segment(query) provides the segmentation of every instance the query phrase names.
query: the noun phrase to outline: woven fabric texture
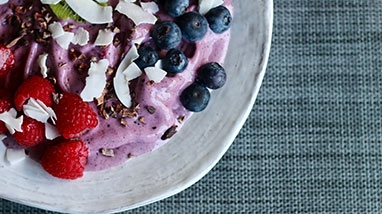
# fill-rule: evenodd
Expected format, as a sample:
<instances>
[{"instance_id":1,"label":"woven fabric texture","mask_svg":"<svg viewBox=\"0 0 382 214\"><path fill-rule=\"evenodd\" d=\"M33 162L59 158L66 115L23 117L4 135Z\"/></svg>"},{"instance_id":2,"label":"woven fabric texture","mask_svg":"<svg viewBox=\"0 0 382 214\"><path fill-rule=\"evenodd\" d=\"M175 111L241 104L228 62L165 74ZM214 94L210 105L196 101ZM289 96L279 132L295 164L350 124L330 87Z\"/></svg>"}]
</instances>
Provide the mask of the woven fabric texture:
<instances>
[{"instance_id":1,"label":"woven fabric texture","mask_svg":"<svg viewBox=\"0 0 382 214\"><path fill-rule=\"evenodd\" d=\"M382 0L275 0L273 45L267 71L263 84L253 109L245 125L229 150L213 170L195 185L172 197L125 213L382 213L382 34ZM0 200L0 213L52 213L6 201Z\"/></svg>"}]
</instances>

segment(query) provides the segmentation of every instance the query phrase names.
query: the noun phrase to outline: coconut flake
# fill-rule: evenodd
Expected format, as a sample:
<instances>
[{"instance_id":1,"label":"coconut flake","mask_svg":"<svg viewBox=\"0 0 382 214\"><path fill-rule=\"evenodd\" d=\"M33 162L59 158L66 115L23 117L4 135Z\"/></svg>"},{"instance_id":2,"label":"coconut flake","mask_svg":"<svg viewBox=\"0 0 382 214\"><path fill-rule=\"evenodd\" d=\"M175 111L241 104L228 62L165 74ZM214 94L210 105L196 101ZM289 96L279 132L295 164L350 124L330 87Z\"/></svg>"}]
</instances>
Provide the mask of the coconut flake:
<instances>
[{"instance_id":1,"label":"coconut flake","mask_svg":"<svg viewBox=\"0 0 382 214\"><path fill-rule=\"evenodd\" d=\"M64 49L68 49L69 45L72 41L75 33L63 31L65 30L63 28L60 22L54 22L48 26L48 30L51 32L53 40L54 38L58 44Z\"/></svg>"},{"instance_id":2,"label":"coconut flake","mask_svg":"<svg viewBox=\"0 0 382 214\"><path fill-rule=\"evenodd\" d=\"M61 36L56 38L56 42L64 49L67 50L74 37L74 33L70 32L63 32L65 33Z\"/></svg>"},{"instance_id":3,"label":"coconut flake","mask_svg":"<svg viewBox=\"0 0 382 214\"><path fill-rule=\"evenodd\" d=\"M118 98L123 105L127 107L131 107L132 103L131 99L129 86L128 82L125 78L123 74L121 72L117 72L116 75L113 80L114 85L114 89Z\"/></svg>"},{"instance_id":4,"label":"coconut flake","mask_svg":"<svg viewBox=\"0 0 382 214\"><path fill-rule=\"evenodd\" d=\"M158 60L158 61L155 66L156 67L146 67L144 70L146 74L149 79L150 80L156 82L154 83L158 83L162 81L163 79L167 74L167 72L162 69L162 65L161 60Z\"/></svg>"},{"instance_id":5,"label":"coconut flake","mask_svg":"<svg viewBox=\"0 0 382 214\"><path fill-rule=\"evenodd\" d=\"M0 121L3 121L11 135L15 133L15 131L22 132L22 130L21 126L23 122L23 116L18 117L20 118L16 118L17 116L17 111L13 108L9 109L11 110L1 113L0 114Z\"/></svg>"},{"instance_id":6,"label":"coconut flake","mask_svg":"<svg viewBox=\"0 0 382 214\"><path fill-rule=\"evenodd\" d=\"M159 9L158 5L154 2L141 2L141 6L143 10L149 13L154 14L158 12L159 10Z\"/></svg>"},{"instance_id":7,"label":"coconut flake","mask_svg":"<svg viewBox=\"0 0 382 214\"><path fill-rule=\"evenodd\" d=\"M158 68L163 70L163 61L161 60L159 60L155 63L154 67Z\"/></svg>"},{"instance_id":8,"label":"coconut flake","mask_svg":"<svg viewBox=\"0 0 382 214\"><path fill-rule=\"evenodd\" d=\"M125 77L126 80L129 81L137 78L142 75L142 71L141 70L136 63L132 62L134 63L132 63L122 72Z\"/></svg>"},{"instance_id":9,"label":"coconut flake","mask_svg":"<svg viewBox=\"0 0 382 214\"><path fill-rule=\"evenodd\" d=\"M82 27L80 27L74 34L74 36L72 42L73 44L77 44L81 46L82 46L86 45L89 41L89 32Z\"/></svg>"},{"instance_id":10,"label":"coconut flake","mask_svg":"<svg viewBox=\"0 0 382 214\"><path fill-rule=\"evenodd\" d=\"M57 38L64 35L65 32L61 23L57 22L54 22L48 25L48 29L50 32L52 36L52 38L56 39Z\"/></svg>"},{"instance_id":11,"label":"coconut flake","mask_svg":"<svg viewBox=\"0 0 382 214\"><path fill-rule=\"evenodd\" d=\"M126 54L125 56L122 60L117 70L117 73L120 72L122 73L133 61L139 57L139 55L137 49L135 45L133 45Z\"/></svg>"},{"instance_id":12,"label":"coconut flake","mask_svg":"<svg viewBox=\"0 0 382 214\"><path fill-rule=\"evenodd\" d=\"M26 154L24 149L15 149L7 148L6 151L6 155L5 153L6 159L10 165L13 165L20 162L26 158Z\"/></svg>"},{"instance_id":13,"label":"coconut flake","mask_svg":"<svg viewBox=\"0 0 382 214\"><path fill-rule=\"evenodd\" d=\"M105 74L107 70L109 65L109 61L107 59L103 59L96 63L94 62L90 63L90 67L88 73L89 76L86 78L86 82L85 87L83 90L80 95L83 100L88 102L93 101L94 98L97 98L101 96L106 84L106 76Z\"/></svg>"},{"instance_id":14,"label":"coconut flake","mask_svg":"<svg viewBox=\"0 0 382 214\"><path fill-rule=\"evenodd\" d=\"M59 132L58 132L57 128L49 123L45 123L45 136L48 140L52 140L60 136Z\"/></svg>"},{"instance_id":15,"label":"coconut flake","mask_svg":"<svg viewBox=\"0 0 382 214\"><path fill-rule=\"evenodd\" d=\"M32 99L29 99L28 103L23 106L24 112L28 117L35 119L40 122L45 123L49 118L49 114L48 114L39 106L35 100L31 98Z\"/></svg>"},{"instance_id":16,"label":"coconut flake","mask_svg":"<svg viewBox=\"0 0 382 214\"><path fill-rule=\"evenodd\" d=\"M33 98L29 98L27 104L23 105L23 108L24 114L40 122L45 123L47 122L50 117L54 124L57 117L55 113L52 108L48 107L41 101Z\"/></svg>"},{"instance_id":17,"label":"coconut flake","mask_svg":"<svg viewBox=\"0 0 382 214\"><path fill-rule=\"evenodd\" d=\"M137 25L145 23L150 24L156 24L154 23L158 20L157 19L153 14L143 10L142 7L139 6L133 3L129 2L120 1L116 7L116 10L125 15L129 18Z\"/></svg>"},{"instance_id":18,"label":"coconut flake","mask_svg":"<svg viewBox=\"0 0 382 214\"><path fill-rule=\"evenodd\" d=\"M76 12L80 17L93 24L100 24L111 23L113 20L113 8L110 6L102 6L92 0L80 0L82 1L74 0L66 0L66 2L74 12Z\"/></svg>"},{"instance_id":19,"label":"coconut flake","mask_svg":"<svg viewBox=\"0 0 382 214\"><path fill-rule=\"evenodd\" d=\"M114 33L112 31L108 30L104 29L106 30L100 30L98 31L98 35L94 44L94 45L99 46L106 46L112 43L114 37Z\"/></svg>"},{"instance_id":20,"label":"coconut flake","mask_svg":"<svg viewBox=\"0 0 382 214\"><path fill-rule=\"evenodd\" d=\"M46 65L46 63L48 55L47 53L43 53L45 54L41 54L38 58L38 63L40 67L42 76L45 78L47 78L48 69Z\"/></svg>"},{"instance_id":21,"label":"coconut flake","mask_svg":"<svg viewBox=\"0 0 382 214\"><path fill-rule=\"evenodd\" d=\"M199 0L199 13L203 15L204 15L211 9L221 5L224 3L224 0Z\"/></svg>"},{"instance_id":22,"label":"coconut flake","mask_svg":"<svg viewBox=\"0 0 382 214\"><path fill-rule=\"evenodd\" d=\"M132 62L139 57L136 46L134 44L127 53L121 62L118 68L117 69L116 74L113 80L114 88L116 94L118 98L123 105L127 107L131 107L132 103L131 100L130 91L127 78L125 76L123 72L127 69Z\"/></svg>"},{"instance_id":23,"label":"coconut flake","mask_svg":"<svg viewBox=\"0 0 382 214\"><path fill-rule=\"evenodd\" d=\"M54 111L51 107L47 107L43 102L37 99L36 100L36 101L39 105L40 106L44 109L44 111L48 113L51 120L55 125L55 121L57 120L57 117Z\"/></svg>"},{"instance_id":24,"label":"coconut flake","mask_svg":"<svg viewBox=\"0 0 382 214\"><path fill-rule=\"evenodd\" d=\"M62 0L41 0L41 3L44 4L53 4L54 5L60 2Z\"/></svg>"}]
</instances>

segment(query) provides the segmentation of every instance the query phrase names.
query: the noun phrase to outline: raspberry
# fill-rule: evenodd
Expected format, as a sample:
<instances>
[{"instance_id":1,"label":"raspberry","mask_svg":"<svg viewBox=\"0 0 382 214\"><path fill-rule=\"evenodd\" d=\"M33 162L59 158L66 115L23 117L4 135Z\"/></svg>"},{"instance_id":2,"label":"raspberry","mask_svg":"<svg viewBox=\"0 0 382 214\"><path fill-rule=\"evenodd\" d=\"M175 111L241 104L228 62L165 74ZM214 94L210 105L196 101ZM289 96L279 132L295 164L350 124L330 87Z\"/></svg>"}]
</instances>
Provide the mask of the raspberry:
<instances>
[{"instance_id":1,"label":"raspberry","mask_svg":"<svg viewBox=\"0 0 382 214\"><path fill-rule=\"evenodd\" d=\"M12 101L11 94L8 92L4 90L0 90L0 113L2 113L10 110L12 106ZM5 125L4 122L0 121L0 134L4 134L8 132L8 130Z\"/></svg>"},{"instance_id":2,"label":"raspberry","mask_svg":"<svg viewBox=\"0 0 382 214\"><path fill-rule=\"evenodd\" d=\"M98 120L96 112L92 109L89 103L83 101L77 94L65 92L60 100L58 104L52 105L57 117L56 126L59 132L64 138L68 139L80 137L83 133L92 128L95 128L98 124Z\"/></svg>"},{"instance_id":3,"label":"raspberry","mask_svg":"<svg viewBox=\"0 0 382 214\"><path fill-rule=\"evenodd\" d=\"M42 167L50 174L55 177L65 179L75 179L83 176L84 169L87 162L89 152L87 147L85 143L81 140L77 140L73 141L67 140L47 148L42 157L41 162Z\"/></svg>"},{"instance_id":4,"label":"raspberry","mask_svg":"<svg viewBox=\"0 0 382 214\"><path fill-rule=\"evenodd\" d=\"M24 116L23 123L21 127L23 131L24 132L15 132L13 135L14 138L21 146L26 147L31 147L36 145L42 142L45 138L45 125L42 123L36 120L26 116Z\"/></svg>"},{"instance_id":5,"label":"raspberry","mask_svg":"<svg viewBox=\"0 0 382 214\"><path fill-rule=\"evenodd\" d=\"M14 67L15 61L15 57L11 49L10 49L3 45L0 45L0 79L2 79L6 77L10 70Z\"/></svg>"},{"instance_id":6,"label":"raspberry","mask_svg":"<svg viewBox=\"0 0 382 214\"><path fill-rule=\"evenodd\" d=\"M18 88L15 93L14 99L14 103L17 110L22 110L22 108L25 102L31 97L39 100L43 102L48 107L52 106L53 102L52 94L56 92L55 91L53 84L49 82L50 81L40 76L31 76L22 83Z\"/></svg>"}]
</instances>

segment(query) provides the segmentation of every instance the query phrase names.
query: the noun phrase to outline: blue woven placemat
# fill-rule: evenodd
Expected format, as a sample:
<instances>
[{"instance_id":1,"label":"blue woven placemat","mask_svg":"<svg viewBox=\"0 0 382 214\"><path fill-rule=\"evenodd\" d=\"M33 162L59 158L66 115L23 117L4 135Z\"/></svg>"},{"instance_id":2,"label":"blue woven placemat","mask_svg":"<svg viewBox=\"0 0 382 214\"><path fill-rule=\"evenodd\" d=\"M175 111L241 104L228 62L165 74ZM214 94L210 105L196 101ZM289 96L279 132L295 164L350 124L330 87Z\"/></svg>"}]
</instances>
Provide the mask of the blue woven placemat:
<instances>
[{"instance_id":1,"label":"blue woven placemat","mask_svg":"<svg viewBox=\"0 0 382 214\"><path fill-rule=\"evenodd\" d=\"M321 213L382 213L382 128L381 124L382 96L382 1L376 0L275 0L274 36L268 69L256 103L247 122L230 149L216 167L200 181L188 189L172 197L125 213ZM0 200L0 213L52 213L6 201Z\"/></svg>"}]
</instances>

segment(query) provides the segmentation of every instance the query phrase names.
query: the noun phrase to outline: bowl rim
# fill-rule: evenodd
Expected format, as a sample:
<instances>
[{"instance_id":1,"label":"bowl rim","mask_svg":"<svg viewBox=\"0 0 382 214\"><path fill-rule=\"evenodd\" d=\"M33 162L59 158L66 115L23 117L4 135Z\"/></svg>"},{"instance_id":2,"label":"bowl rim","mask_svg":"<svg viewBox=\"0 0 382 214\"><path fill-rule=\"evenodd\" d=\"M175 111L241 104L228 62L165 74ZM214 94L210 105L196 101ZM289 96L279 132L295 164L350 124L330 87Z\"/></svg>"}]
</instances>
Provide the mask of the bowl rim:
<instances>
[{"instance_id":1,"label":"bowl rim","mask_svg":"<svg viewBox=\"0 0 382 214\"><path fill-rule=\"evenodd\" d=\"M263 32L265 40L261 55L262 55L259 65L259 69L257 72L254 86L251 90L252 95L246 103L246 107L233 126L233 130L226 136L225 143L222 143L218 152L214 153L213 158L211 158L209 164L203 166L197 169L194 169L192 175L184 179L182 183L174 185L172 189L167 191L162 192L152 197L134 204L126 205L121 205L120 207L108 208L101 210L97 210L97 213L108 213L121 212L143 206L166 198L174 195L188 188L198 181L203 177L217 164L232 144L239 133L250 113L255 103L256 98L258 94L266 71L266 67L268 62L272 38L273 16L273 0L258 0L264 5L263 12L266 16L264 19L265 24L268 28ZM45 204L38 201L29 201L18 198L8 197L0 193L0 197L11 201L43 209L61 212L68 212L81 213L81 211L73 207L57 207L51 204ZM87 213L92 210L83 210L83 213Z\"/></svg>"}]
</instances>

